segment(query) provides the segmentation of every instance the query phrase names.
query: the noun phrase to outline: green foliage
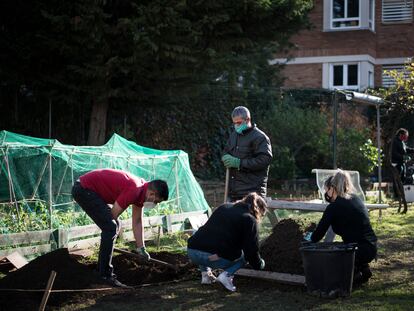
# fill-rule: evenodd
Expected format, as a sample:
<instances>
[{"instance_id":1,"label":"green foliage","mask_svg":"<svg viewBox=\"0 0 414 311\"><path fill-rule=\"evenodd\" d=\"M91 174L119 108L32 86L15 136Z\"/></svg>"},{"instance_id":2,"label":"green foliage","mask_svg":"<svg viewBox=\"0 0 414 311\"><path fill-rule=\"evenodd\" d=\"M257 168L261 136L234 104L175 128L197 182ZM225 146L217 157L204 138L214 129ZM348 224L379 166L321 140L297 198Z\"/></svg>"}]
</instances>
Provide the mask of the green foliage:
<instances>
[{"instance_id":1,"label":"green foliage","mask_svg":"<svg viewBox=\"0 0 414 311\"><path fill-rule=\"evenodd\" d=\"M372 173L374 170L374 168L378 166L378 150L376 146L373 143L371 139L369 139L359 148L362 153L364 157L368 162L367 171L368 173ZM382 151L381 149L380 154L381 159L383 158Z\"/></svg>"},{"instance_id":2,"label":"green foliage","mask_svg":"<svg viewBox=\"0 0 414 311\"><path fill-rule=\"evenodd\" d=\"M289 48L289 36L308 25L307 14L313 5L311 0L271 1L252 0L227 2L223 1L139 1L135 0L87 1L60 1L40 0L20 4L16 1L6 0L1 3L1 45L8 48L0 50L0 62L6 65L0 69L0 78L8 88L0 94L7 94L7 101L19 100L22 84L30 91L33 102L39 107L50 99L60 107L53 113L64 118L70 110L75 116L71 118L70 126L79 119L76 110L81 109L93 113L77 123L81 132L88 121L97 123L97 131L109 134L105 127L107 109L121 110L122 114L139 119L148 107L161 107L168 112L195 112L204 104L199 97L213 82L225 87L229 92L227 102L234 102L249 96L238 96L240 86L249 90L267 86L279 85L277 66L269 66L267 62L274 52ZM213 129L225 130L220 124L213 121ZM169 134L177 140L184 131ZM70 127L60 122L59 127L66 127L65 134ZM193 144L186 144L186 150L193 149ZM22 121L22 127L31 127ZM209 134L208 144L213 140ZM148 131L158 130L157 126ZM19 19L19 27L14 23ZM31 123L36 121L28 118Z\"/></svg>"},{"instance_id":3,"label":"green foliage","mask_svg":"<svg viewBox=\"0 0 414 311\"><path fill-rule=\"evenodd\" d=\"M382 114L381 118L382 126L382 133L385 143L385 156L386 162L390 166L391 147L391 141L395 134L396 130L406 124L410 130L412 127L412 116L414 112L414 62L411 60L405 65L404 72L390 71L386 72L395 80L395 86L386 89L372 90L373 93L385 99L385 102L382 106Z\"/></svg>"},{"instance_id":4,"label":"green foliage","mask_svg":"<svg viewBox=\"0 0 414 311\"><path fill-rule=\"evenodd\" d=\"M43 201L20 203L19 205L17 213L15 204L0 204L0 234L44 230L50 229L49 225L50 215L48 206ZM54 209L52 213L52 225L53 229L60 228L69 228L75 226L87 225L92 223L91 219L82 211L76 211L72 209L68 209L64 210Z\"/></svg>"},{"instance_id":5,"label":"green foliage","mask_svg":"<svg viewBox=\"0 0 414 311\"><path fill-rule=\"evenodd\" d=\"M317 109L313 108L302 108L296 106L290 102L285 100L284 103L275 105L267 114L267 116L264 120L264 127L271 139L274 155L274 159L270 173L273 178L282 179L295 177L297 170L297 158L303 149L316 153L323 153L328 142L327 117Z\"/></svg>"}]
</instances>

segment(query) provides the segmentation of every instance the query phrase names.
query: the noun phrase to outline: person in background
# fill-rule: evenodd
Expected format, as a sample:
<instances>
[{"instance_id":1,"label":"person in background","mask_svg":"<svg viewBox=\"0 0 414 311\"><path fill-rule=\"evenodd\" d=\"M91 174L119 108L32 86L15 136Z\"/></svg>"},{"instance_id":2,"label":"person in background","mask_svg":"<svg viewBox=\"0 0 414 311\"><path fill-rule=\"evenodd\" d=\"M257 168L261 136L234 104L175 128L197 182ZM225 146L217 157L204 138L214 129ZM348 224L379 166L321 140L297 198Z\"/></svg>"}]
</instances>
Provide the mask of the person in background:
<instances>
[{"instance_id":1,"label":"person in background","mask_svg":"<svg viewBox=\"0 0 414 311\"><path fill-rule=\"evenodd\" d=\"M354 284L358 284L367 283L372 274L368 264L377 256L377 238L372 228L367 210L363 202L357 196L353 195L354 191L349 174L339 169L334 175L327 178L324 184L325 191L324 195L326 200L329 204L326 208L320 221L315 230L310 236L311 242L317 242L321 240L331 225L333 232L341 236L344 243L357 243L357 248L355 256Z\"/></svg>"},{"instance_id":2,"label":"person in background","mask_svg":"<svg viewBox=\"0 0 414 311\"><path fill-rule=\"evenodd\" d=\"M240 200L233 203L224 204L215 209L213 213L204 226L200 227L188 241L188 256L191 261L199 266L202 277L201 284L210 284L217 280L227 289L234 292L236 288L233 284L233 276L235 272L246 264L246 260L254 269L264 269L265 263L259 253L258 230L258 224L266 212L266 202L257 193L250 193ZM216 278L211 269L224 269L224 271Z\"/></svg>"},{"instance_id":3,"label":"person in background","mask_svg":"<svg viewBox=\"0 0 414 311\"><path fill-rule=\"evenodd\" d=\"M120 227L118 218L126 209L130 205L132 205L132 227L134 236L136 241L137 253L145 260L150 260L150 256L145 247L142 221L143 213L143 206L147 207L151 207L160 202L168 199L168 186L165 181L159 180L155 180L148 182L129 173L120 170L108 169L97 169L83 175L75 183L72 189L72 194L73 198L102 231L98 262L98 269L101 276L106 282L113 286L122 287L127 287L118 280L113 272L112 259L114 246ZM113 204L111 208L108 204Z\"/></svg>"},{"instance_id":4,"label":"person in background","mask_svg":"<svg viewBox=\"0 0 414 311\"><path fill-rule=\"evenodd\" d=\"M239 200L249 193L254 192L258 193L261 197L265 198L266 196L269 167L272 159L272 149L270 140L266 134L258 128L251 121L250 111L246 107L241 106L234 108L232 114L232 118L234 126L234 131L232 131L225 147L222 159L225 167L230 170L229 189L229 197L230 201L234 201Z\"/></svg>"},{"instance_id":5,"label":"person in background","mask_svg":"<svg viewBox=\"0 0 414 311\"><path fill-rule=\"evenodd\" d=\"M398 172L400 177L403 184L406 182L406 163L409 159L409 154L414 154L414 148L407 147L406 142L408 141L409 133L406 129L400 128L396 133L392 143L392 154L391 161L392 165ZM395 185L394 188L395 190Z\"/></svg>"}]
</instances>

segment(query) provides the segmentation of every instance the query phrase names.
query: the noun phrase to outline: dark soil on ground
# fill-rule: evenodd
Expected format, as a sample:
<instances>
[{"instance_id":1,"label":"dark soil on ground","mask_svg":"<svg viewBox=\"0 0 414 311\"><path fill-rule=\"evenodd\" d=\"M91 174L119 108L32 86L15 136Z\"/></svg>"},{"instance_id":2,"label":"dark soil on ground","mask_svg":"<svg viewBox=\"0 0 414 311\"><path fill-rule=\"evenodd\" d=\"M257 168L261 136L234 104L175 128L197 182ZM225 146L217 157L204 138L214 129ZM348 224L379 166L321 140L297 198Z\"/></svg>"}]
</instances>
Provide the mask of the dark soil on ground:
<instances>
[{"instance_id":1,"label":"dark soil on ground","mask_svg":"<svg viewBox=\"0 0 414 311\"><path fill-rule=\"evenodd\" d=\"M284 219L277 224L273 229L271 234L267 239L262 242L260 249L260 253L266 263L265 270L269 271L285 273L298 274L303 275L304 273L301 255L299 249L303 240L304 232L314 229L315 224L307 224L296 221L292 219Z\"/></svg>"},{"instance_id":2,"label":"dark soil on ground","mask_svg":"<svg viewBox=\"0 0 414 311\"><path fill-rule=\"evenodd\" d=\"M45 289L51 271L55 270L57 274L52 289L97 289L110 287L99 276L95 269L97 264L87 264L79 262L77 257L69 254L67 249L60 249L39 257L20 269L9 274L0 281L0 289ZM139 286L143 284L165 282L189 278L196 272L196 267L190 264L185 255L162 252L153 256L158 259L176 265L178 269L176 271L167 267L151 263L138 263L135 258L124 255L113 256L114 271L121 282L131 286ZM0 310L38 310L44 292L18 292L0 291ZM91 292L83 293L52 293L48 301L48 306L58 306L70 300L82 301L82 296L90 298Z\"/></svg>"}]
</instances>

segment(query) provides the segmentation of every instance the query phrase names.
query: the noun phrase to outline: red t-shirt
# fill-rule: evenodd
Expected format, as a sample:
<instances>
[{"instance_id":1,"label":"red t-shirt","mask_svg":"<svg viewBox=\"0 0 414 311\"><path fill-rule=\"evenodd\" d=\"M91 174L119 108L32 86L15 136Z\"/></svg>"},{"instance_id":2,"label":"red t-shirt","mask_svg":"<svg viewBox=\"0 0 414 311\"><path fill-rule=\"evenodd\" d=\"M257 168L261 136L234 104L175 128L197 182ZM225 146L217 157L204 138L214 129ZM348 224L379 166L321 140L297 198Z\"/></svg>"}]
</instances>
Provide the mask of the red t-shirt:
<instances>
[{"instance_id":1,"label":"red t-shirt","mask_svg":"<svg viewBox=\"0 0 414 311\"><path fill-rule=\"evenodd\" d=\"M148 182L129 173L120 170L110 169L98 169L87 173L80 177L80 182L82 187L93 191L99 195L107 204L114 204L115 200L119 204L121 208L126 209L131 204L141 207L145 199L145 195L148 187Z\"/></svg>"}]
</instances>

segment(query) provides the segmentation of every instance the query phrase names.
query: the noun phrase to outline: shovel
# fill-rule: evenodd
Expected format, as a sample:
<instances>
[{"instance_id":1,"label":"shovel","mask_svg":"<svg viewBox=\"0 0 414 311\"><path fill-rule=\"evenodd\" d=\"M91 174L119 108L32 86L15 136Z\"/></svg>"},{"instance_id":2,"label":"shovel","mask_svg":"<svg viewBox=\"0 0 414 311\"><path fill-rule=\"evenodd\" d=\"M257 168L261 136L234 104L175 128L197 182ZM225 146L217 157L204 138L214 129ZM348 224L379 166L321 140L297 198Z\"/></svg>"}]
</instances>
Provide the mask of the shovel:
<instances>
[{"instance_id":1,"label":"shovel","mask_svg":"<svg viewBox=\"0 0 414 311\"><path fill-rule=\"evenodd\" d=\"M229 168L226 168L225 186L224 197L224 204L227 203L228 197L228 189L229 179L229 175L230 173Z\"/></svg>"},{"instance_id":2,"label":"shovel","mask_svg":"<svg viewBox=\"0 0 414 311\"><path fill-rule=\"evenodd\" d=\"M161 265L166 266L174 270L175 271L177 271L177 267L176 266L171 264L157 259L152 258L148 259L153 262ZM121 249L117 248L114 248L114 252L115 252L131 256L132 257L141 258L142 260L141 256L135 253Z\"/></svg>"}]
</instances>

